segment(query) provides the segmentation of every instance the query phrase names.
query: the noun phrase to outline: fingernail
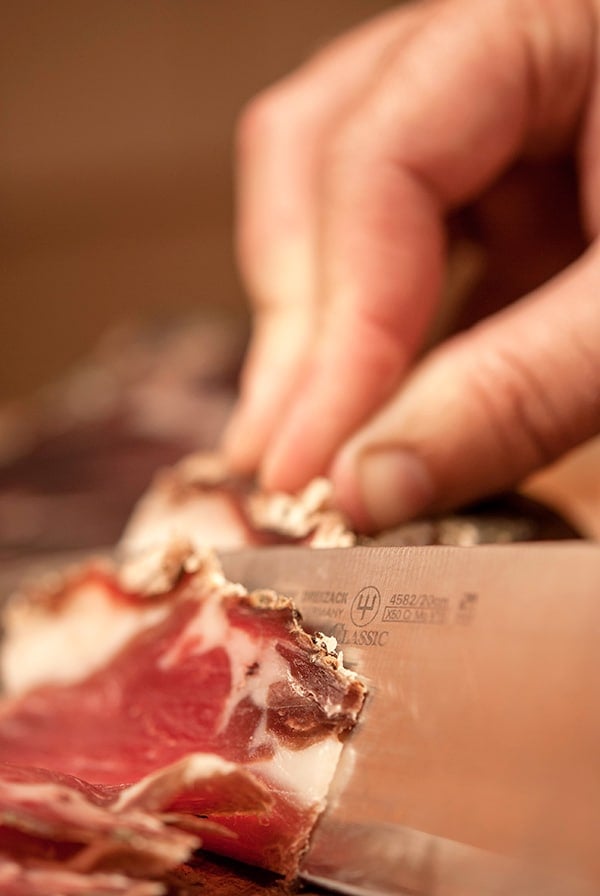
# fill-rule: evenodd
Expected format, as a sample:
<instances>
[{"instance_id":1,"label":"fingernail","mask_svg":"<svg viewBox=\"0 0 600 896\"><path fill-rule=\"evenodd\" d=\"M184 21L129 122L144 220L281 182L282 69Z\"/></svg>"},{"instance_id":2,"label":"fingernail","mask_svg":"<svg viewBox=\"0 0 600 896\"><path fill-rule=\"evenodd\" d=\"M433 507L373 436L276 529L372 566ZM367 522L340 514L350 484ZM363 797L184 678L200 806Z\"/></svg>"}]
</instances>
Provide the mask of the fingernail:
<instances>
[{"instance_id":1,"label":"fingernail","mask_svg":"<svg viewBox=\"0 0 600 896\"><path fill-rule=\"evenodd\" d=\"M364 507L371 521L376 528L385 528L405 521L418 515L432 501L434 494L433 481L426 467L417 455L402 449L391 448L366 451L358 462L358 476Z\"/></svg>"}]
</instances>

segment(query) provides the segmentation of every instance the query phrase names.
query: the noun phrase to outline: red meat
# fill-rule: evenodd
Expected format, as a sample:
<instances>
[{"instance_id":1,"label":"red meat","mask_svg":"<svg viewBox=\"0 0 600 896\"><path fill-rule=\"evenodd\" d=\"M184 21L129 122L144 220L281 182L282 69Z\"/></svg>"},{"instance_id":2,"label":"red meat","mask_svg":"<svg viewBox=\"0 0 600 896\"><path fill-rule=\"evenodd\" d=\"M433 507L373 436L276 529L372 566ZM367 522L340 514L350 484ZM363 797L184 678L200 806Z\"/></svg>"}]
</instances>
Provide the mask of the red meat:
<instances>
[{"instance_id":1,"label":"red meat","mask_svg":"<svg viewBox=\"0 0 600 896\"><path fill-rule=\"evenodd\" d=\"M354 723L364 698L364 686L341 666L327 639L305 633L290 602L270 592L246 593L243 587L226 582L212 556L180 541L115 567L91 564L47 588L31 592L9 606L2 672L11 694L0 707L0 762L11 764L0 776L0 811L6 837L0 838L0 852L9 857L28 854L30 863L44 856L63 869L98 872L113 868L130 875L161 875L165 868L179 863L201 842L209 849L286 874L292 874L326 796L345 736ZM31 880L17 893L37 892ZM14 766L48 770L16 772Z\"/></svg>"}]
</instances>

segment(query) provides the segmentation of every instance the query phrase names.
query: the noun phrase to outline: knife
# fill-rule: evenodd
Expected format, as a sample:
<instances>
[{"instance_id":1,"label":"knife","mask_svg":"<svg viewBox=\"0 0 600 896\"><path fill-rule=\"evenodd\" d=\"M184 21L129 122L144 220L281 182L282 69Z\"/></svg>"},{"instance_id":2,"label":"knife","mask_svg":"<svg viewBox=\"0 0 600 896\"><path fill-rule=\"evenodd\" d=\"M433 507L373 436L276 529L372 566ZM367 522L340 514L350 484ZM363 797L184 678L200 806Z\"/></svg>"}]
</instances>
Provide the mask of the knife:
<instances>
[{"instance_id":1,"label":"knife","mask_svg":"<svg viewBox=\"0 0 600 896\"><path fill-rule=\"evenodd\" d=\"M305 880L359 896L536 896L596 896L600 891L600 547L583 541L509 546L447 547L365 547L320 550L284 547L245 549L220 555L227 576L251 589L270 587L295 599L307 625L336 637L346 664L366 680L370 692L358 725L345 745L326 807L301 866Z\"/></svg>"}]
</instances>

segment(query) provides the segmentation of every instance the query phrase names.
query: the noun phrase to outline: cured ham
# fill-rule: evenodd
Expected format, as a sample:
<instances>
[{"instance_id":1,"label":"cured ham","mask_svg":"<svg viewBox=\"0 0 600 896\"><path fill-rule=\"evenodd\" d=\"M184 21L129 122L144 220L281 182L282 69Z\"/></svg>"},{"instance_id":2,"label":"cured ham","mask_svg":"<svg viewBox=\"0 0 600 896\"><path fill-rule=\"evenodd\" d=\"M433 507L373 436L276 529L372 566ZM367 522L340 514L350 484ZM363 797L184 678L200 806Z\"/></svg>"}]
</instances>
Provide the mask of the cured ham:
<instances>
[{"instance_id":1,"label":"cured ham","mask_svg":"<svg viewBox=\"0 0 600 896\"><path fill-rule=\"evenodd\" d=\"M518 495L502 496L456 514L440 516L408 523L370 537L358 536L350 529L346 520L332 505L331 484L325 479L314 479L300 494L266 493L257 488L253 480L231 477L219 455L199 453L185 458L177 465L158 474L153 485L138 503L121 541L121 546L125 553L133 553L163 544L166 539L184 536L200 547L210 545L223 549L270 544L307 544L313 547L348 547L358 543L385 545L419 545L438 544L467 546L479 544L579 537L577 533L548 509Z\"/></svg>"},{"instance_id":2,"label":"cured ham","mask_svg":"<svg viewBox=\"0 0 600 896\"><path fill-rule=\"evenodd\" d=\"M3 849L9 842L12 855L45 859L69 859L70 869L85 872L114 861L116 856L121 867L142 865L159 873L186 859L189 853L200 844L199 838L166 824L156 811L153 815L141 808L129 809L121 804L118 790L90 785L80 779L41 769L4 764L0 768L0 829Z\"/></svg>"},{"instance_id":3,"label":"cured ham","mask_svg":"<svg viewBox=\"0 0 600 896\"><path fill-rule=\"evenodd\" d=\"M0 707L0 854L5 853L0 873L16 893L35 892L43 873L65 874L65 884L48 886L47 892L126 892L124 879L159 878L200 847L292 876L325 799L346 735L355 723L365 695L362 683L342 666L331 639L305 632L290 601L271 592L250 593L225 580L213 555L187 540L176 539L161 547L132 553L118 564L90 563L12 601L7 609L2 671L8 695ZM100 875L95 888L69 890L70 875ZM161 891L137 882L136 896Z\"/></svg>"},{"instance_id":4,"label":"cured ham","mask_svg":"<svg viewBox=\"0 0 600 896\"><path fill-rule=\"evenodd\" d=\"M121 874L94 873L84 874L57 867L29 867L0 857L0 892L5 896L49 896L49 894L61 894L61 896L118 896L162 896L165 892L164 886L157 882L135 880Z\"/></svg>"},{"instance_id":5,"label":"cured ham","mask_svg":"<svg viewBox=\"0 0 600 896\"><path fill-rule=\"evenodd\" d=\"M184 537L200 548L210 545L215 548L232 549L246 545L289 544L298 543L317 547L347 547L356 543L356 537L341 514L331 506L331 484L323 478L314 480L299 494L266 493L257 488L252 480L232 477L218 455L202 453L189 456L175 466L159 473L153 485L139 502L125 531L120 545L127 555L160 545L172 537Z\"/></svg>"}]
</instances>

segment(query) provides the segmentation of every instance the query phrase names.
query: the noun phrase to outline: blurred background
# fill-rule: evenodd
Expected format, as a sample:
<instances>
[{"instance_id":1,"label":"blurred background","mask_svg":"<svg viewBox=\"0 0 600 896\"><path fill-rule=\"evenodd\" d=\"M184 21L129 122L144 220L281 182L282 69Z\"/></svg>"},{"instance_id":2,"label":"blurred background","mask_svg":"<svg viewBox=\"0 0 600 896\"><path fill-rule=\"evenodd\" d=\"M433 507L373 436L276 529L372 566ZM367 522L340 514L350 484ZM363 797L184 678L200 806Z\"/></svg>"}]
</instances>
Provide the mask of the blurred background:
<instances>
[{"instance_id":1,"label":"blurred background","mask_svg":"<svg viewBox=\"0 0 600 896\"><path fill-rule=\"evenodd\" d=\"M115 543L133 505L159 467L173 463L188 451L214 447L232 405L247 331L247 313L232 254L232 142L237 116L253 94L287 73L341 31L391 5L383 0L167 0L81 2L77 0L4 0L0 4L0 540L0 560L46 552Z\"/></svg>"},{"instance_id":2,"label":"blurred background","mask_svg":"<svg viewBox=\"0 0 600 896\"><path fill-rule=\"evenodd\" d=\"M290 70L337 33L392 4L381 0L170 0L81 2L77 0L4 0L0 5L0 231L1 235L0 292L0 399L22 395L55 375L87 351L103 331L117 321L138 312L196 308L205 304L244 309L231 251L232 201L231 146L235 120L245 102L256 92Z\"/></svg>"},{"instance_id":3,"label":"blurred background","mask_svg":"<svg viewBox=\"0 0 600 896\"><path fill-rule=\"evenodd\" d=\"M247 328L247 313L232 254L232 140L239 111L256 92L284 75L337 34L394 4L384 0L105 0L1 0L0 19L0 557L113 543L155 470L194 449L214 447L233 402ZM530 483L529 492L550 502L585 531L600 536L600 446L600 441ZM469 255L461 270L469 272Z\"/></svg>"}]
</instances>

